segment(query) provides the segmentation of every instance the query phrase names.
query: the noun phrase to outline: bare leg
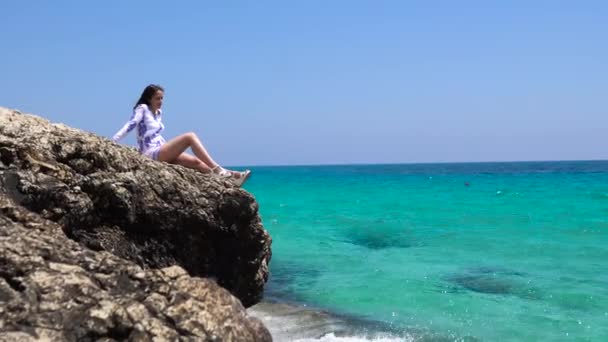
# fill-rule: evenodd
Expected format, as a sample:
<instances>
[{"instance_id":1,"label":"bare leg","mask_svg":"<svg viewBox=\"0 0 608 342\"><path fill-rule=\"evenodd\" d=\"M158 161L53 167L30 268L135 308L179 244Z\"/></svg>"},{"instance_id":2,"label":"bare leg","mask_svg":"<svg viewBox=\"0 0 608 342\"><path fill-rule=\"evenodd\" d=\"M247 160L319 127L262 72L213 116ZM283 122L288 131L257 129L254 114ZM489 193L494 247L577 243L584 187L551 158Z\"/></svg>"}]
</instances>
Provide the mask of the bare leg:
<instances>
[{"instance_id":1,"label":"bare leg","mask_svg":"<svg viewBox=\"0 0 608 342\"><path fill-rule=\"evenodd\" d=\"M203 173L208 173L212 170L203 162L199 159L186 153L182 153L172 162L179 165L180 165L197 170Z\"/></svg>"},{"instance_id":2,"label":"bare leg","mask_svg":"<svg viewBox=\"0 0 608 342\"><path fill-rule=\"evenodd\" d=\"M249 175L250 171L241 172L228 170L223 169L208 153L198 138L194 133L187 133L170 140L161 146L159 153L158 160L173 163L178 163L185 166L192 165L199 170L206 170L200 172L206 172L209 168L212 171L219 170L218 175L232 177L238 180L241 185L245 182ZM192 150L197 158L191 157L198 161L190 159L190 156L183 153L189 146ZM205 166L200 166L201 162Z\"/></svg>"},{"instance_id":3,"label":"bare leg","mask_svg":"<svg viewBox=\"0 0 608 342\"><path fill-rule=\"evenodd\" d=\"M209 168L213 168L219 165L212 159L212 158L206 150L198 138L194 133L186 133L170 140L161 146L159 153L159 160L171 163L174 162L176 158L180 157L185 150L190 147L198 159L206 164Z\"/></svg>"}]
</instances>

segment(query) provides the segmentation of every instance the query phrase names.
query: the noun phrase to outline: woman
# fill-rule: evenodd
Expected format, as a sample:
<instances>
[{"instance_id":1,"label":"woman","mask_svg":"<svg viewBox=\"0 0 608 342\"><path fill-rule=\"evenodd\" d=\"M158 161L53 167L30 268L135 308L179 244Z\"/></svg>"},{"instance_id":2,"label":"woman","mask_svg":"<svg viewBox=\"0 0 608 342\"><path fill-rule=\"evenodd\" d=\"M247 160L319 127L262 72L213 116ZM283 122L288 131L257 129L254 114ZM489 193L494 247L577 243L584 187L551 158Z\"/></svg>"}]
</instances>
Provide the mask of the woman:
<instances>
[{"instance_id":1,"label":"woman","mask_svg":"<svg viewBox=\"0 0 608 342\"><path fill-rule=\"evenodd\" d=\"M137 140L139 147L139 152L155 160L181 165L206 173L211 172L222 178L232 178L239 187L249 178L250 171L239 172L225 169L213 160L197 137L194 133L186 133L166 142L160 134L164 128L161 119L161 108L165 90L161 86L151 84L146 87L134 108L134 111L129 121L111 138L116 143L137 126ZM194 151L195 157L183 152L189 147Z\"/></svg>"}]
</instances>

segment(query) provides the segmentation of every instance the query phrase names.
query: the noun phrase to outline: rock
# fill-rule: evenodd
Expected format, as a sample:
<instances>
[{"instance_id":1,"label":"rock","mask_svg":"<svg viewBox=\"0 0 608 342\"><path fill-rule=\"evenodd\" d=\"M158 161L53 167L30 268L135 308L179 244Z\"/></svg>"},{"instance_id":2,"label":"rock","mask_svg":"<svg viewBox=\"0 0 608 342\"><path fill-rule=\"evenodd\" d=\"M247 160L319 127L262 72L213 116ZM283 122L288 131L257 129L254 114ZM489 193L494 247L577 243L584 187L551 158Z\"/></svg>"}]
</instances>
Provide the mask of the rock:
<instances>
[{"instance_id":1,"label":"rock","mask_svg":"<svg viewBox=\"0 0 608 342\"><path fill-rule=\"evenodd\" d=\"M182 267L174 266L158 269L143 269L132 262L120 258L106 251L93 251L66 237L61 226L15 204L4 194L0 192L0 341L28 341L41 340L64 341L117 341L121 340L146 341L272 341L269 332L257 318L249 317L240 301L213 281L188 275Z\"/></svg>"},{"instance_id":2,"label":"rock","mask_svg":"<svg viewBox=\"0 0 608 342\"><path fill-rule=\"evenodd\" d=\"M241 300L247 308L261 300L265 283L268 278L268 266L271 256L271 238L261 224L257 203L251 194L215 177L176 165L155 161L141 155L133 149L88 132L53 123L43 118L0 107L0 184L7 196L20 205L60 225L67 236L96 251L106 250L117 256L132 261L145 268L163 268L178 264L192 276L211 277Z\"/></svg>"},{"instance_id":3,"label":"rock","mask_svg":"<svg viewBox=\"0 0 608 342\"><path fill-rule=\"evenodd\" d=\"M132 148L116 144L105 138L60 124L54 124L40 117L0 107L0 341L33 340L136 340L271 341L271 336L260 321L247 315L245 308L260 301L268 274L271 239L261 224L256 201L248 192L212 176L179 166L155 161L141 155Z\"/></svg>"}]
</instances>

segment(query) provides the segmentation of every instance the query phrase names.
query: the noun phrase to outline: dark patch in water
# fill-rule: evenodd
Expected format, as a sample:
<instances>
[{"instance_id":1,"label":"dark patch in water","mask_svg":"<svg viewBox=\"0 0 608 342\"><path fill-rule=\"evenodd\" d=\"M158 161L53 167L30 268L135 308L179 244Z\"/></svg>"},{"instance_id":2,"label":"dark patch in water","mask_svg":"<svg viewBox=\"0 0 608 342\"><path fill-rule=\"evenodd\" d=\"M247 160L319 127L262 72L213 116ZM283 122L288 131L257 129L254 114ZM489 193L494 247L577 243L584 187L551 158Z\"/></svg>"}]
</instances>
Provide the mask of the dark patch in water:
<instances>
[{"instance_id":1,"label":"dark patch in water","mask_svg":"<svg viewBox=\"0 0 608 342\"><path fill-rule=\"evenodd\" d=\"M522 279L527 274L520 272L498 267L497 268L481 266L483 267L477 267L465 269L462 273L451 275L444 279L457 286L456 289L450 289L453 291L458 289L458 288L480 293L498 295L514 295L522 298L531 299L540 299L540 295L538 290L523 283Z\"/></svg>"},{"instance_id":2,"label":"dark patch in water","mask_svg":"<svg viewBox=\"0 0 608 342\"><path fill-rule=\"evenodd\" d=\"M352 231L347 238L347 242L348 242L371 249L377 250L387 248L406 248L413 247L413 244L407 240L407 237L402 234L397 234L375 230L370 228L371 229L361 229Z\"/></svg>"},{"instance_id":3,"label":"dark patch in water","mask_svg":"<svg viewBox=\"0 0 608 342\"><path fill-rule=\"evenodd\" d=\"M398 224L385 222L384 220L380 220L364 222L355 220L346 220L343 226L343 230L338 240L371 249L376 250L388 248L409 248L419 246L412 237L412 234Z\"/></svg>"},{"instance_id":4,"label":"dark patch in water","mask_svg":"<svg viewBox=\"0 0 608 342\"><path fill-rule=\"evenodd\" d=\"M320 271L305 264L299 264L295 262L285 261L274 257L270 264L270 276L264 292L266 297L284 300L297 300L298 295L294 288L295 286L304 287L311 286L319 276Z\"/></svg>"},{"instance_id":5,"label":"dark patch in water","mask_svg":"<svg viewBox=\"0 0 608 342\"><path fill-rule=\"evenodd\" d=\"M499 267L495 267L480 266L476 267L472 267L464 270L469 273L482 274L499 274L505 276L518 276L522 277L527 275L526 273L512 270L505 268Z\"/></svg>"},{"instance_id":6,"label":"dark patch in water","mask_svg":"<svg viewBox=\"0 0 608 342\"><path fill-rule=\"evenodd\" d=\"M493 275L476 274L478 275L457 275L449 277L447 280L455 284L475 292L493 294L512 294L513 284L506 280L498 278Z\"/></svg>"}]
</instances>

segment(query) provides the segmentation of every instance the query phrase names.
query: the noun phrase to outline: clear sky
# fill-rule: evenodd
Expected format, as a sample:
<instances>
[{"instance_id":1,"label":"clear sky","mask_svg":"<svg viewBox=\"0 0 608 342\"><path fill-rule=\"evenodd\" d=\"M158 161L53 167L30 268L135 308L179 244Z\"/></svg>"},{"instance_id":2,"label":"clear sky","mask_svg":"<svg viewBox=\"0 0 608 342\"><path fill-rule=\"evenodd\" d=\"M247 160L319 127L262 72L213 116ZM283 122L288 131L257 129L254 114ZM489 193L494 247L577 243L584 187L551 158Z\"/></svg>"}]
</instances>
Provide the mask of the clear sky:
<instances>
[{"instance_id":1,"label":"clear sky","mask_svg":"<svg viewBox=\"0 0 608 342\"><path fill-rule=\"evenodd\" d=\"M0 66L0 106L15 108L110 137L126 122L140 93L148 83L158 83L166 88L164 108L165 139L191 130L198 134L218 162L225 165L377 163L530 160L608 159L605 135L608 125L608 1L232 1L21 1L0 1L2 16ZM135 145L135 131L120 142Z\"/></svg>"}]
</instances>

